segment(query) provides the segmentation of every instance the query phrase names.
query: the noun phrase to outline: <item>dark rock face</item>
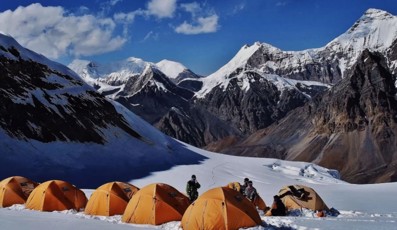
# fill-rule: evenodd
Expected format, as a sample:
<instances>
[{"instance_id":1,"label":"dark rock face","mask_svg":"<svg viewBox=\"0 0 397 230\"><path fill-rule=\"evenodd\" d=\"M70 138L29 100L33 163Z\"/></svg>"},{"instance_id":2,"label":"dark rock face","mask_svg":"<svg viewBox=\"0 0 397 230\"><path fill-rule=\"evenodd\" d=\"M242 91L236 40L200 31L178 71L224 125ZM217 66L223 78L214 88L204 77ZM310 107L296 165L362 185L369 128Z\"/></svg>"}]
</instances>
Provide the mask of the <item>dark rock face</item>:
<instances>
[{"instance_id":1,"label":"dark rock face","mask_svg":"<svg viewBox=\"0 0 397 230\"><path fill-rule=\"evenodd\" d=\"M173 107L155 126L164 133L186 143L190 143L196 146L204 146L215 141L222 139L229 136L241 137L241 134L238 130L234 129L228 124L209 113L206 109L194 106L191 107L183 111Z\"/></svg>"},{"instance_id":2,"label":"dark rock face","mask_svg":"<svg viewBox=\"0 0 397 230\"><path fill-rule=\"evenodd\" d=\"M243 82L238 78L232 78L225 90L220 86L215 87L205 98L196 100L196 103L206 108L211 113L215 115L222 120L225 121L245 135L266 127L285 116L286 113L295 108L303 105L308 99L305 95L296 88L286 89L281 92L271 81L267 80L257 73L253 71L246 71L243 77L250 81L249 89L242 89ZM315 88L306 92L314 94L318 92ZM324 87L318 90L324 90Z\"/></svg>"},{"instance_id":3,"label":"dark rock face","mask_svg":"<svg viewBox=\"0 0 397 230\"><path fill-rule=\"evenodd\" d=\"M389 63L391 69L392 69L392 73L395 74L397 73L397 38L392 44L392 45L388 50L387 54L388 60L390 62L394 62L394 64Z\"/></svg>"},{"instance_id":4,"label":"dark rock face","mask_svg":"<svg viewBox=\"0 0 397 230\"><path fill-rule=\"evenodd\" d=\"M0 55L0 98L1 102L0 109L0 126L9 135L19 139L34 139L43 142L49 142L58 140L65 141L105 143L104 134L99 130L112 126L120 128L135 138L141 138L139 134L129 127L124 119L106 99L90 88L81 81L51 69L44 65L36 62L25 60L21 58L17 49L13 48L9 52L13 54L17 59L10 59ZM76 93L73 92L72 88L76 88ZM66 86L71 90L65 90Z\"/></svg>"},{"instance_id":5,"label":"dark rock face","mask_svg":"<svg viewBox=\"0 0 397 230\"><path fill-rule=\"evenodd\" d=\"M277 157L284 159L313 162L329 168L334 168L340 171L343 179L355 183L368 183L392 181L396 181L397 163L397 144L396 140L397 128L397 106L395 82L395 76L391 74L382 55L371 53L366 49L351 70L347 72L347 76L324 95L316 97L313 101L291 112L281 121L255 133L226 152L232 154L245 155L252 151L256 156Z\"/></svg>"},{"instance_id":6,"label":"dark rock face","mask_svg":"<svg viewBox=\"0 0 397 230\"><path fill-rule=\"evenodd\" d=\"M263 65L263 73L276 74L287 78L299 80L304 80L317 81L325 83L335 83L342 78L342 73L340 69L338 60L344 53L335 53L327 49L319 51L315 55L305 51L300 52L300 55L279 50L275 51L270 51L267 45L262 45L249 59L247 63L247 69L259 68ZM265 65L266 62L271 62L278 68L271 68ZM298 62L292 65L291 62Z\"/></svg>"}]
</instances>

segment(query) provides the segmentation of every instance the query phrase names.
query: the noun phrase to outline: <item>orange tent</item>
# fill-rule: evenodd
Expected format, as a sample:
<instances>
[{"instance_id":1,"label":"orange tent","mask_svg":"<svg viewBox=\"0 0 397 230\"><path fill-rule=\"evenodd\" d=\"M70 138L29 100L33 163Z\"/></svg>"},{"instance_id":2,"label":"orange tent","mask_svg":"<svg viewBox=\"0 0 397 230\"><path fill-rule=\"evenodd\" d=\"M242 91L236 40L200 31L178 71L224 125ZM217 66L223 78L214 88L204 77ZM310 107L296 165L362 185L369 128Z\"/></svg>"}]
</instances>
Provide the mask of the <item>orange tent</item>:
<instances>
[{"instance_id":1,"label":"orange tent","mask_svg":"<svg viewBox=\"0 0 397 230\"><path fill-rule=\"evenodd\" d=\"M168 222L181 220L183 214L190 203L188 198L170 185L159 183L157 184L151 184L146 186L137 192L131 199L128 204L122 217L122 221L128 223L144 224L159 225Z\"/></svg>"},{"instance_id":2,"label":"orange tent","mask_svg":"<svg viewBox=\"0 0 397 230\"><path fill-rule=\"evenodd\" d=\"M260 210L264 211L268 209L267 208L266 204L263 199L259 196L259 194L257 194L257 196L255 198L253 203L254 205L255 206Z\"/></svg>"},{"instance_id":3,"label":"orange tent","mask_svg":"<svg viewBox=\"0 0 397 230\"><path fill-rule=\"evenodd\" d=\"M219 230L228 229L232 230L235 229L251 227L261 225L262 222L258 213L254 206L251 202L238 192L232 189L224 187L218 187L210 190L201 195L197 200L188 207L181 221L181 225L183 229L215 229Z\"/></svg>"},{"instance_id":4,"label":"orange tent","mask_svg":"<svg viewBox=\"0 0 397 230\"><path fill-rule=\"evenodd\" d=\"M253 202L254 206L258 207L258 209L265 211L267 208L266 204L262 198L261 198L258 193L257 195ZM242 193L241 189L243 188L239 182L231 182L227 185L223 187L226 187L232 189L241 193Z\"/></svg>"},{"instance_id":5,"label":"orange tent","mask_svg":"<svg viewBox=\"0 0 397 230\"><path fill-rule=\"evenodd\" d=\"M291 210L304 208L314 210L314 211L319 210L328 210L327 206L320 196L312 188L302 185L289 185L291 186L286 186L281 189L278 194L285 206L286 206L287 210Z\"/></svg>"},{"instance_id":6,"label":"orange tent","mask_svg":"<svg viewBox=\"0 0 397 230\"><path fill-rule=\"evenodd\" d=\"M42 211L59 211L71 209L79 210L85 207L87 199L83 191L80 190L73 185L67 182L59 180L52 180L43 183L36 187L32 192L28 198L26 204L26 208L31 209Z\"/></svg>"},{"instance_id":7,"label":"orange tent","mask_svg":"<svg viewBox=\"0 0 397 230\"><path fill-rule=\"evenodd\" d=\"M131 198L139 189L135 186L128 183L120 182L111 182L103 185L97 188L92 194L88 201L85 209L85 213L89 215L99 215L106 216L119 215L123 214L126 207L128 203Z\"/></svg>"},{"instance_id":8,"label":"orange tent","mask_svg":"<svg viewBox=\"0 0 397 230\"><path fill-rule=\"evenodd\" d=\"M24 204L32 191L32 190L39 184L27 178L19 176L15 176L4 179L0 183L0 207L7 207L11 206L15 204Z\"/></svg>"}]
</instances>

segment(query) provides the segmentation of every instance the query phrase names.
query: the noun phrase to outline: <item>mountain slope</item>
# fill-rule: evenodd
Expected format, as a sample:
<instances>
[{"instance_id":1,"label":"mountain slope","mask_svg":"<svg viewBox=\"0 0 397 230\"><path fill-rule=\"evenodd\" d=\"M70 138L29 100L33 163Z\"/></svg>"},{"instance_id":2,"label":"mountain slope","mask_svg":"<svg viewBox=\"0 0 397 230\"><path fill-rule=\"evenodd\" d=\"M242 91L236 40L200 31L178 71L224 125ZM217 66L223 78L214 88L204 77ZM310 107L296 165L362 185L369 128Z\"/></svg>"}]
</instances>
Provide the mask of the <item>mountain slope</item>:
<instances>
[{"instance_id":1,"label":"mountain slope","mask_svg":"<svg viewBox=\"0 0 397 230\"><path fill-rule=\"evenodd\" d=\"M225 151L232 154L244 155L248 153L255 153L259 156L274 157L291 160L314 162L326 167L338 169L341 173L343 179L351 182L364 183L384 182L397 180L397 145L395 137L397 133L397 106L395 82L396 78L391 73L382 54L378 53L372 53L367 50L362 53L357 62L342 81L338 83L329 91L304 106L293 111L278 123L255 133L236 146Z\"/></svg>"},{"instance_id":2,"label":"mountain slope","mask_svg":"<svg viewBox=\"0 0 397 230\"><path fill-rule=\"evenodd\" d=\"M198 106L191 106L183 110L183 111L174 107L157 122L156 121L155 126L164 133L186 143L190 143L196 146L205 146L210 143L226 138L238 139L242 137L242 133L238 130L233 128L230 124L221 120L210 113L205 108Z\"/></svg>"},{"instance_id":3,"label":"mountain slope","mask_svg":"<svg viewBox=\"0 0 397 230\"><path fill-rule=\"evenodd\" d=\"M0 98L2 102L0 106L0 162L2 166L0 170L0 178L16 175L28 175L35 180L55 179L73 180L79 186L94 187L110 180L120 179L127 180L144 176L153 171L166 169L177 164L188 164L195 163L204 157L185 149L178 143L163 134L120 105L107 99L85 83L72 71L66 67L51 61L44 57L22 47L11 37L0 34Z\"/></svg>"}]
</instances>

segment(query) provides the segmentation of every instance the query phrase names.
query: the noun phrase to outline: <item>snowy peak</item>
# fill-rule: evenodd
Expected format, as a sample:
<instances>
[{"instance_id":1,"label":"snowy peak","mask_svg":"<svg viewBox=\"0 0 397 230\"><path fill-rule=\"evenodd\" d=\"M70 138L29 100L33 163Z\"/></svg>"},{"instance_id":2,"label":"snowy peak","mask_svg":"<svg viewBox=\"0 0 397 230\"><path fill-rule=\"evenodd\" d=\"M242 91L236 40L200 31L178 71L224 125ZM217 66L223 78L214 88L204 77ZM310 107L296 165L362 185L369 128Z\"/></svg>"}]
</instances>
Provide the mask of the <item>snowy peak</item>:
<instances>
[{"instance_id":1,"label":"snowy peak","mask_svg":"<svg viewBox=\"0 0 397 230\"><path fill-rule=\"evenodd\" d=\"M397 17L385 11L374 9L368 9L361 18L357 20L351 28L345 33L338 37L332 41L326 46L334 50L339 49L339 50L350 51L350 53L354 53L361 52L365 49L369 48L368 49L376 51L383 51L391 46L392 42L397 39Z\"/></svg>"},{"instance_id":2,"label":"snowy peak","mask_svg":"<svg viewBox=\"0 0 397 230\"><path fill-rule=\"evenodd\" d=\"M389 18L393 17L393 15L386 11L378 9L372 8L371 8L367 10L362 17L363 18L374 18L382 19Z\"/></svg>"},{"instance_id":3,"label":"snowy peak","mask_svg":"<svg viewBox=\"0 0 397 230\"><path fill-rule=\"evenodd\" d=\"M124 84L132 77L136 77L142 74L148 66L150 66L157 69L167 76L172 82L177 83L186 78L198 78L200 77L188 69L182 64L177 62L167 60L163 60L155 64L156 63L147 62L141 59L132 57L123 60L111 62L105 64L84 60L75 59L68 65L72 69L84 79L88 84L97 86L100 88L109 88L109 86L119 86Z\"/></svg>"},{"instance_id":4,"label":"snowy peak","mask_svg":"<svg viewBox=\"0 0 397 230\"><path fill-rule=\"evenodd\" d=\"M193 72L182 64L177 62L165 59L155 64L156 68L160 71L164 73L168 78L176 84L178 84L185 80L190 79L194 81L196 79L201 77Z\"/></svg>"},{"instance_id":5,"label":"snowy peak","mask_svg":"<svg viewBox=\"0 0 397 230\"><path fill-rule=\"evenodd\" d=\"M156 65L159 69L161 71L165 74L172 79L174 79L178 77L180 73L188 69L185 66L180 63L165 59L157 63L156 64Z\"/></svg>"},{"instance_id":6,"label":"snowy peak","mask_svg":"<svg viewBox=\"0 0 397 230\"><path fill-rule=\"evenodd\" d=\"M149 63L142 60L142 59L131 57L124 60L118 61L102 64L90 61L77 59L72 61L68 66L84 78L87 79L94 79L110 77L116 77L125 78L134 75L141 74L142 72Z\"/></svg>"},{"instance_id":7,"label":"snowy peak","mask_svg":"<svg viewBox=\"0 0 397 230\"><path fill-rule=\"evenodd\" d=\"M147 65L141 75L135 79L130 79L126 84L124 88L124 93L129 92L127 95L132 95L137 93L142 90L146 92L148 91L148 88L156 92L156 91L175 94L175 96L180 96L189 98L192 96L192 92L186 90L179 87L161 71L157 69L156 65Z\"/></svg>"}]
</instances>

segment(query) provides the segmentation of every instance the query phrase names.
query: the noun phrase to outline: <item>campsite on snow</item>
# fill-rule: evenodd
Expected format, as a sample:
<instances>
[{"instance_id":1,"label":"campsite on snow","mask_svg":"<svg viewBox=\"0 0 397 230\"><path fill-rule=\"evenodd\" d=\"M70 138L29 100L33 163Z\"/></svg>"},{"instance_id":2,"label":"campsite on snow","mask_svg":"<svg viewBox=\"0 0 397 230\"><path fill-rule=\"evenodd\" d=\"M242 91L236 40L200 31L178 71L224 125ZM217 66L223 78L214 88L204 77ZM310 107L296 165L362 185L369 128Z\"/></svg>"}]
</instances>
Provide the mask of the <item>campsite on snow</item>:
<instances>
[{"instance_id":1,"label":"campsite on snow","mask_svg":"<svg viewBox=\"0 0 397 230\"><path fill-rule=\"evenodd\" d=\"M15 2L6 0L0 8L0 229L139 229L193 230L198 229L396 229L397 223L397 42L397 20L395 4L384 3L387 11L370 7L383 5L373 0L365 3L366 8L352 25L318 48L287 51L267 43L255 42L248 45L232 39L248 36L248 27L244 24L245 32L235 31L240 22L227 26L232 18L261 20L262 15L251 13L274 7L264 15L278 14L280 9L290 7L290 13L308 3L303 1L293 7L293 1L245 1L233 7L233 1L219 1L151 0L130 2L119 0L86 2L87 6L72 0L71 5L49 6L39 3L22 6ZM181 63L164 59L154 62L124 55L132 50L139 53L141 46L146 48L143 57L161 53L173 55L183 49L183 54L207 49L205 61L211 62L208 56L222 45L222 56L231 55L229 45L238 43L242 47L214 70L206 74L198 74ZM151 30L144 34L129 36L132 23L150 23L140 29L156 28L163 33ZM223 30L229 42L204 39L208 34ZM95 57L111 52L118 57L101 61ZM188 47L183 46L182 36L192 36ZM179 45L171 52L165 52L175 41ZM181 20L179 26L172 22L165 20ZM100 10L95 14L89 12L96 7ZM226 11L218 15L215 9ZM129 14L123 11L134 8ZM303 24L300 28L308 33Z\"/></svg>"}]
</instances>

